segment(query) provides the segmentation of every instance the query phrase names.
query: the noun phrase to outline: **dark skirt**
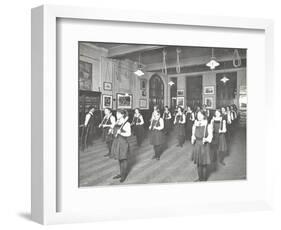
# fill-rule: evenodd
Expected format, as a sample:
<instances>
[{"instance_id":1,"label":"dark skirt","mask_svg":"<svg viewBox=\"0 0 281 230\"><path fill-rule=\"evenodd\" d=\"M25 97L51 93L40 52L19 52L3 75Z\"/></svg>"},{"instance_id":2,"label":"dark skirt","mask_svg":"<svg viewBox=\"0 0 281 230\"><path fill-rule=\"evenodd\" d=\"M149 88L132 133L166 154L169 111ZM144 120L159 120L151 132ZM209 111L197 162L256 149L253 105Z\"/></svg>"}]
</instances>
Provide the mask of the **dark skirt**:
<instances>
[{"instance_id":1,"label":"dark skirt","mask_svg":"<svg viewBox=\"0 0 281 230\"><path fill-rule=\"evenodd\" d=\"M112 157L116 160L124 160L128 158L129 150L129 143L127 139L119 135L117 138L114 138L111 149L111 153Z\"/></svg>"},{"instance_id":2,"label":"dark skirt","mask_svg":"<svg viewBox=\"0 0 281 230\"><path fill-rule=\"evenodd\" d=\"M135 135L139 137L143 137L145 132L143 125L138 125L134 126L134 131Z\"/></svg>"},{"instance_id":3,"label":"dark skirt","mask_svg":"<svg viewBox=\"0 0 281 230\"><path fill-rule=\"evenodd\" d=\"M164 122L164 130L165 132L169 132L172 128L172 126L171 119L165 119Z\"/></svg>"},{"instance_id":4,"label":"dark skirt","mask_svg":"<svg viewBox=\"0 0 281 230\"><path fill-rule=\"evenodd\" d=\"M192 158L192 162L193 160L194 164L201 165L209 165L211 163L210 154L210 147L209 143L203 144L202 141L196 140L196 141L193 147Z\"/></svg>"},{"instance_id":5,"label":"dark skirt","mask_svg":"<svg viewBox=\"0 0 281 230\"><path fill-rule=\"evenodd\" d=\"M150 131L150 144L153 145L162 145L165 141L165 136L162 130L161 131L157 130L154 130Z\"/></svg>"},{"instance_id":6,"label":"dark skirt","mask_svg":"<svg viewBox=\"0 0 281 230\"><path fill-rule=\"evenodd\" d=\"M227 150L227 145L226 138L224 133L214 133L213 135L212 144L212 146L213 144L216 149L215 150L223 152L226 152Z\"/></svg>"},{"instance_id":7,"label":"dark skirt","mask_svg":"<svg viewBox=\"0 0 281 230\"><path fill-rule=\"evenodd\" d=\"M176 132L177 136L185 136L185 124L176 124L175 127Z\"/></svg>"},{"instance_id":8,"label":"dark skirt","mask_svg":"<svg viewBox=\"0 0 281 230\"><path fill-rule=\"evenodd\" d=\"M191 120L189 123L189 120L186 124L186 128L185 126L186 130L186 139L190 140L191 139L192 131L193 122Z\"/></svg>"}]
</instances>

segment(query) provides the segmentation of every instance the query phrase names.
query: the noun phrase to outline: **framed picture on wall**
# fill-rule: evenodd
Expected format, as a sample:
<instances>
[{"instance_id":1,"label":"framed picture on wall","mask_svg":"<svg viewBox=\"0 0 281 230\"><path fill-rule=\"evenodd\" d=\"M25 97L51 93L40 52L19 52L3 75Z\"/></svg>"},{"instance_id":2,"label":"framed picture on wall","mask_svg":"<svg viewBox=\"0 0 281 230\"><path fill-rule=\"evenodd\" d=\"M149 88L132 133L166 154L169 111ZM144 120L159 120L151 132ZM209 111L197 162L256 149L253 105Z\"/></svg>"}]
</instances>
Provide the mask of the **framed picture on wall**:
<instances>
[{"instance_id":1,"label":"framed picture on wall","mask_svg":"<svg viewBox=\"0 0 281 230\"><path fill-rule=\"evenodd\" d=\"M112 83L110 82L104 82L103 85L103 89L108 91L112 91Z\"/></svg>"},{"instance_id":2,"label":"framed picture on wall","mask_svg":"<svg viewBox=\"0 0 281 230\"><path fill-rule=\"evenodd\" d=\"M213 95L215 92L215 87L213 86L205 86L204 89L204 94L209 95Z\"/></svg>"},{"instance_id":3,"label":"framed picture on wall","mask_svg":"<svg viewBox=\"0 0 281 230\"><path fill-rule=\"evenodd\" d=\"M205 97L204 99L204 103L206 106L206 108L210 109L214 109L214 98L212 97Z\"/></svg>"},{"instance_id":4,"label":"framed picture on wall","mask_svg":"<svg viewBox=\"0 0 281 230\"><path fill-rule=\"evenodd\" d=\"M142 108L147 108L147 100L145 99L140 99L139 102L139 107Z\"/></svg>"},{"instance_id":5,"label":"framed picture on wall","mask_svg":"<svg viewBox=\"0 0 281 230\"><path fill-rule=\"evenodd\" d=\"M177 90L177 96L180 97L184 96L184 90Z\"/></svg>"},{"instance_id":6,"label":"framed picture on wall","mask_svg":"<svg viewBox=\"0 0 281 230\"><path fill-rule=\"evenodd\" d=\"M102 95L102 107L103 109L107 108L111 108L112 110L112 95Z\"/></svg>"},{"instance_id":7,"label":"framed picture on wall","mask_svg":"<svg viewBox=\"0 0 281 230\"><path fill-rule=\"evenodd\" d=\"M180 106L184 108L184 97L177 97L177 106Z\"/></svg>"},{"instance_id":8,"label":"framed picture on wall","mask_svg":"<svg viewBox=\"0 0 281 230\"><path fill-rule=\"evenodd\" d=\"M117 109L132 109L132 104L133 96L130 94L123 94L117 93Z\"/></svg>"}]
</instances>

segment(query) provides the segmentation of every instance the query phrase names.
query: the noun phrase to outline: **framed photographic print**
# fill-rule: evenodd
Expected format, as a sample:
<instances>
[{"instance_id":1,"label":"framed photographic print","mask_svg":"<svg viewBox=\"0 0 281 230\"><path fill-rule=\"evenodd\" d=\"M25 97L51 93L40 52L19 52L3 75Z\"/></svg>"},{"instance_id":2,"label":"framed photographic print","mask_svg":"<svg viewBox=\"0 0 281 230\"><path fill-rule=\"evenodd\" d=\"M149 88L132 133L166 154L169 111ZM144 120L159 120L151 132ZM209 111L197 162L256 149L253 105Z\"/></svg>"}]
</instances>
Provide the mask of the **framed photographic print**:
<instances>
[{"instance_id":1,"label":"framed photographic print","mask_svg":"<svg viewBox=\"0 0 281 230\"><path fill-rule=\"evenodd\" d=\"M177 90L177 96L180 97L184 96L184 90Z\"/></svg>"},{"instance_id":2,"label":"framed photographic print","mask_svg":"<svg viewBox=\"0 0 281 230\"><path fill-rule=\"evenodd\" d=\"M111 108L112 110L112 95L102 95L102 104L103 102L102 107L103 109L107 108Z\"/></svg>"},{"instance_id":3,"label":"framed photographic print","mask_svg":"<svg viewBox=\"0 0 281 230\"><path fill-rule=\"evenodd\" d=\"M112 83L110 82L104 82L103 85L103 89L107 91L112 91Z\"/></svg>"},{"instance_id":4,"label":"framed photographic print","mask_svg":"<svg viewBox=\"0 0 281 230\"><path fill-rule=\"evenodd\" d=\"M184 108L184 97L177 97L177 106L182 106L180 107Z\"/></svg>"},{"instance_id":5,"label":"framed photographic print","mask_svg":"<svg viewBox=\"0 0 281 230\"><path fill-rule=\"evenodd\" d=\"M214 98L212 97L205 97L204 100L204 105L206 105L206 108L210 109L214 109Z\"/></svg>"},{"instance_id":6,"label":"framed photographic print","mask_svg":"<svg viewBox=\"0 0 281 230\"><path fill-rule=\"evenodd\" d=\"M132 105L133 101L132 102L133 96L129 94L123 94L117 93L117 109L132 109Z\"/></svg>"},{"instance_id":7,"label":"framed photographic print","mask_svg":"<svg viewBox=\"0 0 281 230\"><path fill-rule=\"evenodd\" d=\"M209 95L207 94L211 95L215 94L215 87L213 86L204 86L204 94Z\"/></svg>"},{"instance_id":8,"label":"framed photographic print","mask_svg":"<svg viewBox=\"0 0 281 230\"><path fill-rule=\"evenodd\" d=\"M145 99L140 99L139 102L139 107L142 108L147 108L147 100Z\"/></svg>"},{"instance_id":9,"label":"framed photographic print","mask_svg":"<svg viewBox=\"0 0 281 230\"><path fill-rule=\"evenodd\" d=\"M141 93L142 91L142 96L145 97L146 97L147 93L146 95L146 90L142 90Z\"/></svg>"},{"instance_id":10,"label":"framed photographic print","mask_svg":"<svg viewBox=\"0 0 281 230\"><path fill-rule=\"evenodd\" d=\"M259 132L256 132L256 124L260 124L260 117L254 115L259 112L258 107L274 112L274 106L278 105L275 95L276 78L272 72L273 54L272 36L273 26L271 21L260 19L249 19L218 17L211 17L153 12L154 13L57 6L48 5L32 9L32 141L31 216L33 220L43 224L51 224L135 218L145 218L221 212L220 213L255 210L264 210L272 208L273 163L278 145L277 135L260 135L260 133L277 133L273 126L259 126ZM173 134L163 141L167 147L153 159L155 139L150 142L150 137L145 135L139 147L135 136L114 136L112 145L108 146L96 132L100 123L105 122L111 117L110 111L105 117L97 111L92 111L102 122L90 118L83 124L83 130L78 128L79 104L82 100L78 100L81 87L89 84L81 84L80 79L92 79L90 92L101 95L104 82L114 80L114 96L117 92L113 115L118 108L133 109L133 99L143 105L138 82L140 72L147 75L147 104L178 105L184 106L186 102L202 102L202 97L208 108L216 108L215 103L227 105L234 103L237 107L242 106L246 118L245 123L237 125L231 137L232 150L224 159L224 167L220 163L215 171L202 174L191 158L193 148L202 149L199 141L192 145L186 142L182 148L175 147L176 138ZM182 87L191 89L192 93L177 98L177 92L170 93L168 77L179 77L174 63L168 60L162 73L162 62L156 64L155 60L162 60L163 51L174 60L180 59ZM239 85L247 86L247 107L243 96L240 100L232 92L239 92ZM225 80L227 84L221 84L217 75L227 72L236 72ZM205 83L215 86L219 83L222 87L219 92L212 89L204 91ZM104 95L103 105L111 105L112 98ZM122 127L124 120L120 119L118 127L128 134L129 127ZM92 78L89 64L82 64L83 71L79 71L81 61L92 64ZM265 120L272 120L271 113L265 113ZM137 66L141 52L142 58L142 65ZM212 95L204 98L204 92L209 93L213 91ZM181 55L177 58L177 49L182 49ZM187 58L184 54L189 54L188 63L184 62ZM126 160L121 163L118 159ZM213 56L217 62L213 63ZM131 154L127 154L129 147ZM169 203L165 202L169 196Z\"/></svg>"}]
</instances>

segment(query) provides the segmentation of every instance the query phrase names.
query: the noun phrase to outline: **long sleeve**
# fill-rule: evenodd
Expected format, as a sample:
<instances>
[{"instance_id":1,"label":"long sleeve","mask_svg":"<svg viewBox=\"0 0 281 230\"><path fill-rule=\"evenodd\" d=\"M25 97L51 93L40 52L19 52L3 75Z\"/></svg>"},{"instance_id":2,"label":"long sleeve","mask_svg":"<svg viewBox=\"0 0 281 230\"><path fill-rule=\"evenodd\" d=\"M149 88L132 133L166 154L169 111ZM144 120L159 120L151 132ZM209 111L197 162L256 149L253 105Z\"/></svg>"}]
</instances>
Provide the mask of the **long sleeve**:
<instances>
[{"instance_id":1,"label":"long sleeve","mask_svg":"<svg viewBox=\"0 0 281 230\"><path fill-rule=\"evenodd\" d=\"M157 130L163 130L164 128L164 122L162 118L160 118L159 121L159 126L154 128Z\"/></svg>"},{"instance_id":2,"label":"long sleeve","mask_svg":"<svg viewBox=\"0 0 281 230\"><path fill-rule=\"evenodd\" d=\"M111 116L110 119L111 123L110 128L113 128L115 124L116 120L114 116Z\"/></svg>"},{"instance_id":3,"label":"long sleeve","mask_svg":"<svg viewBox=\"0 0 281 230\"><path fill-rule=\"evenodd\" d=\"M88 112L85 117L84 127L85 125L86 127L88 123L91 117L91 116Z\"/></svg>"},{"instance_id":4,"label":"long sleeve","mask_svg":"<svg viewBox=\"0 0 281 230\"><path fill-rule=\"evenodd\" d=\"M125 124L122 129L122 132L119 134L125 137L127 137L131 136L131 127L129 123L128 122L126 123Z\"/></svg>"},{"instance_id":5,"label":"long sleeve","mask_svg":"<svg viewBox=\"0 0 281 230\"><path fill-rule=\"evenodd\" d=\"M185 124L186 122L186 118L185 114L182 114L182 121L180 121L181 124Z\"/></svg>"}]
</instances>

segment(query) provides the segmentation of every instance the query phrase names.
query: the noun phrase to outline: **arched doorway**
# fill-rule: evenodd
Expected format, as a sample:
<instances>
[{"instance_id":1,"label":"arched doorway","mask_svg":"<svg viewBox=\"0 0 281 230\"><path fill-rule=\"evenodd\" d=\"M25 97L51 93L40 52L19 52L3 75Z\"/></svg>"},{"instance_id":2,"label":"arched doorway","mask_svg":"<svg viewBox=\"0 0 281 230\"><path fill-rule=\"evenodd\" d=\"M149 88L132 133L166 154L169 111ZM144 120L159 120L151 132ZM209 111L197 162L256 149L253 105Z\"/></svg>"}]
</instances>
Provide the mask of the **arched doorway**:
<instances>
[{"instance_id":1,"label":"arched doorway","mask_svg":"<svg viewBox=\"0 0 281 230\"><path fill-rule=\"evenodd\" d=\"M150 78L149 85L149 107L152 111L154 105L158 105L160 109L163 109L164 105L164 85L163 81L159 75L155 74Z\"/></svg>"}]
</instances>

